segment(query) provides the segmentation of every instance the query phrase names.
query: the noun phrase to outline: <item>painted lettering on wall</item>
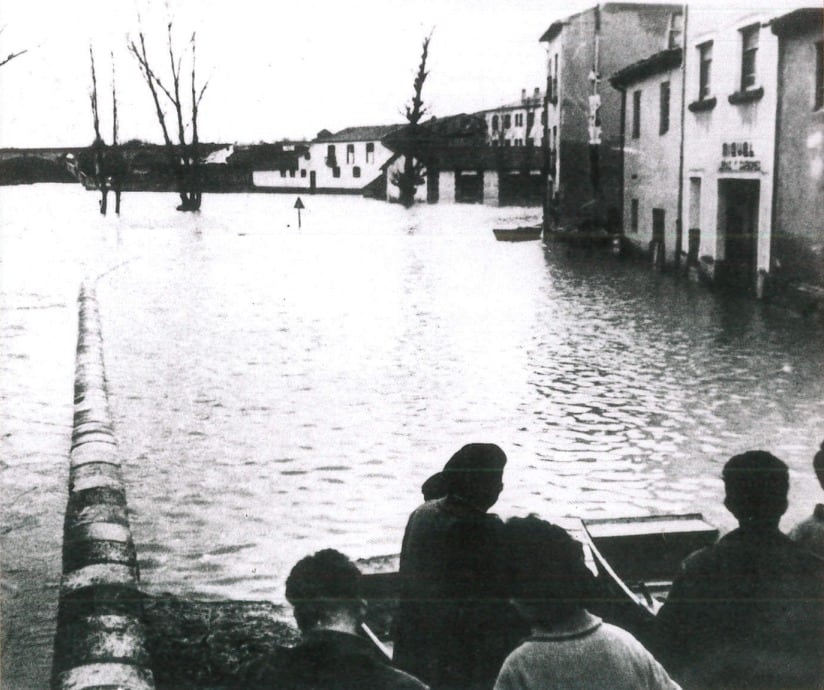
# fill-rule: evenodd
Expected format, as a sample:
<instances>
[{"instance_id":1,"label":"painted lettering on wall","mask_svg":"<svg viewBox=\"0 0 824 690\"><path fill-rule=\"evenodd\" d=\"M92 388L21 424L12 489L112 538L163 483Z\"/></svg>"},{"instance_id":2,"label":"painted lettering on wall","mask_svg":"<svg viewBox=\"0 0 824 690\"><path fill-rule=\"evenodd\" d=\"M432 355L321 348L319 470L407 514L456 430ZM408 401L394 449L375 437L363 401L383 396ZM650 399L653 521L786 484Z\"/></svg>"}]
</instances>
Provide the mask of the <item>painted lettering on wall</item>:
<instances>
[{"instance_id":1,"label":"painted lettering on wall","mask_svg":"<svg viewBox=\"0 0 824 690\"><path fill-rule=\"evenodd\" d=\"M753 160L738 158L730 158L732 159L722 160L719 170L721 172L757 172L761 171L761 164L759 160Z\"/></svg>"},{"instance_id":2,"label":"painted lettering on wall","mask_svg":"<svg viewBox=\"0 0 824 690\"><path fill-rule=\"evenodd\" d=\"M722 144L722 157L754 157L755 155L753 144L750 142L726 142Z\"/></svg>"},{"instance_id":3,"label":"painted lettering on wall","mask_svg":"<svg viewBox=\"0 0 824 690\"><path fill-rule=\"evenodd\" d=\"M724 142L722 145L722 160L719 169L720 172L757 172L761 171L761 164L759 160L753 160L755 153L752 142L743 141L745 142Z\"/></svg>"}]
</instances>

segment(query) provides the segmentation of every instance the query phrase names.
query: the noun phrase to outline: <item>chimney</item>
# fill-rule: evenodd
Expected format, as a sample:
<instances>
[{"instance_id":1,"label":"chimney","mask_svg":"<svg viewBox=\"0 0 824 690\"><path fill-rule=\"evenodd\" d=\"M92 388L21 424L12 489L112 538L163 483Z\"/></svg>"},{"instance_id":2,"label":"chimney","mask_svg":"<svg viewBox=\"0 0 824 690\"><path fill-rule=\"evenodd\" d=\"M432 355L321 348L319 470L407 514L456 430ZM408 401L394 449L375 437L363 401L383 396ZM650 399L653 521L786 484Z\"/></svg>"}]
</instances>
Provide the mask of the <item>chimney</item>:
<instances>
[{"instance_id":1,"label":"chimney","mask_svg":"<svg viewBox=\"0 0 824 690\"><path fill-rule=\"evenodd\" d=\"M526 99L526 89L524 88L522 88L522 92L521 97L522 102L524 102Z\"/></svg>"}]
</instances>

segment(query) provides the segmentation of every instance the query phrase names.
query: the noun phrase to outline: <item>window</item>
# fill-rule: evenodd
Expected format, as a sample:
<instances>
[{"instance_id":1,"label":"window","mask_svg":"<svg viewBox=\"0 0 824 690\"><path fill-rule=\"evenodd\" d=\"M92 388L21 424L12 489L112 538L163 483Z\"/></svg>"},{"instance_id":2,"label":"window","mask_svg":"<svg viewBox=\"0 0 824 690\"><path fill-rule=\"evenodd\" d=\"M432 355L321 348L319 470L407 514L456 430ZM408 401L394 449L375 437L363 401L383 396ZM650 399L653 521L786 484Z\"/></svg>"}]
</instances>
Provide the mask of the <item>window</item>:
<instances>
[{"instance_id":1,"label":"window","mask_svg":"<svg viewBox=\"0 0 824 690\"><path fill-rule=\"evenodd\" d=\"M557 126L553 126L552 131L552 137L551 142L553 150L558 148L559 141L558 143L558 137Z\"/></svg>"},{"instance_id":2,"label":"window","mask_svg":"<svg viewBox=\"0 0 824 690\"><path fill-rule=\"evenodd\" d=\"M519 138L516 138L514 141L514 146L519 147L523 145L523 140Z\"/></svg>"},{"instance_id":3,"label":"window","mask_svg":"<svg viewBox=\"0 0 824 690\"><path fill-rule=\"evenodd\" d=\"M346 164L354 163L355 156L354 149L354 144L347 144L346 151Z\"/></svg>"},{"instance_id":4,"label":"window","mask_svg":"<svg viewBox=\"0 0 824 690\"><path fill-rule=\"evenodd\" d=\"M670 49L676 48L680 46L683 26L682 15L679 11L670 15L670 20L668 30L668 34L667 47Z\"/></svg>"},{"instance_id":5,"label":"window","mask_svg":"<svg viewBox=\"0 0 824 690\"><path fill-rule=\"evenodd\" d=\"M531 131L534 125L535 119L535 113L531 111L527 114L527 131Z\"/></svg>"},{"instance_id":6,"label":"window","mask_svg":"<svg viewBox=\"0 0 824 690\"><path fill-rule=\"evenodd\" d=\"M669 130L670 120L670 81L660 83L660 103L659 126L659 134L663 135Z\"/></svg>"},{"instance_id":7,"label":"window","mask_svg":"<svg viewBox=\"0 0 824 690\"><path fill-rule=\"evenodd\" d=\"M699 56L699 100L703 100L708 98L710 94L711 76L712 52L713 45L711 41L698 46Z\"/></svg>"},{"instance_id":8,"label":"window","mask_svg":"<svg viewBox=\"0 0 824 690\"><path fill-rule=\"evenodd\" d=\"M633 108L632 131L632 138L640 138L640 128L641 124L640 120L641 116L641 90L637 90L633 92Z\"/></svg>"},{"instance_id":9,"label":"window","mask_svg":"<svg viewBox=\"0 0 824 690\"><path fill-rule=\"evenodd\" d=\"M340 167L336 166L333 166L332 170L334 179L335 178L339 178L340 176Z\"/></svg>"},{"instance_id":10,"label":"window","mask_svg":"<svg viewBox=\"0 0 824 690\"><path fill-rule=\"evenodd\" d=\"M817 110L824 107L824 42L819 42L815 43L816 55L816 69L815 84L814 107Z\"/></svg>"},{"instance_id":11,"label":"window","mask_svg":"<svg viewBox=\"0 0 824 690\"><path fill-rule=\"evenodd\" d=\"M506 113L503 117L503 129L507 129L511 127L511 115Z\"/></svg>"},{"instance_id":12,"label":"window","mask_svg":"<svg viewBox=\"0 0 824 690\"><path fill-rule=\"evenodd\" d=\"M301 169L300 172L300 176L301 178L305 178L307 175L307 173L306 169Z\"/></svg>"},{"instance_id":13,"label":"window","mask_svg":"<svg viewBox=\"0 0 824 690\"><path fill-rule=\"evenodd\" d=\"M366 155L365 158L367 163L374 163L374 142L368 142L365 146L365 151Z\"/></svg>"},{"instance_id":14,"label":"window","mask_svg":"<svg viewBox=\"0 0 824 690\"><path fill-rule=\"evenodd\" d=\"M523 114L521 113L516 113L515 116L515 126L523 126Z\"/></svg>"},{"instance_id":15,"label":"window","mask_svg":"<svg viewBox=\"0 0 824 690\"><path fill-rule=\"evenodd\" d=\"M358 166L354 166L352 171L353 173L353 177L358 179L361 175L361 168Z\"/></svg>"},{"instance_id":16,"label":"window","mask_svg":"<svg viewBox=\"0 0 824 690\"><path fill-rule=\"evenodd\" d=\"M492 130L493 132L497 132L499 128L499 119L498 115L493 115L492 120Z\"/></svg>"},{"instance_id":17,"label":"window","mask_svg":"<svg viewBox=\"0 0 824 690\"><path fill-rule=\"evenodd\" d=\"M295 171L294 169L290 169L289 172L289 176L290 178L294 178L295 176Z\"/></svg>"},{"instance_id":18,"label":"window","mask_svg":"<svg viewBox=\"0 0 824 690\"><path fill-rule=\"evenodd\" d=\"M742 48L741 91L755 86L756 80L756 59L759 37L759 25L754 25L741 30L742 38Z\"/></svg>"},{"instance_id":19,"label":"window","mask_svg":"<svg viewBox=\"0 0 824 690\"><path fill-rule=\"evenodd\" d=\"M630 226L631 232L636 233L638 232L639 206L639 202L638 199L631 199L630 220Z\"/></svg>"},{"instance_id":20,"label":"window","mask_svg":"<svg viewBox=\"0 0 824 690\"><path fill-rule=\"evenodd\" d=\"M285 169L281 169L280 172L280 176L283 178L287 177L286 176L286 171Z\"/></svg>"}]
</instances>

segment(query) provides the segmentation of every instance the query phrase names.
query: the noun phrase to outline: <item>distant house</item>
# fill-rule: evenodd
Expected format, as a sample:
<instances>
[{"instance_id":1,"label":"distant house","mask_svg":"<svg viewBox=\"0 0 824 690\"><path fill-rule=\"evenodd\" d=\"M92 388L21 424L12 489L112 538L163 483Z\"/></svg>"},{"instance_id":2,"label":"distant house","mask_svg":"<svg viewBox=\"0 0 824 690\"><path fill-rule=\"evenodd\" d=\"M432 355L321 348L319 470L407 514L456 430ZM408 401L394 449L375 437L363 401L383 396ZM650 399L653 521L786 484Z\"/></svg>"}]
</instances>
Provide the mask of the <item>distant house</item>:
<instances>
[{"instance_id":1,"label":"distant house","mask_svg":"<svg viewBox=\"0 0 824 690\"><path fill-rule=\"evenodd\" d=\"M425 182L416 191L416 200L432 203L481 203L489 205L540 205L542 189L542 150L540 146L492 146L489 138L486 115L488 111L472 114L462 114L429 120L420 127L414 149L425 164ZM387 164L387 179L391 180L392 174L403 169L404 151L410 150L408 127L388 136L386 143L396 154ZM397 189L390 182L387 190L389 201L397 198Z\"/></svg>"},{"instance_id":2,"label":"distant house","mask_svg":"<svg viewBox=\"0 0 824 690\"><path fill-rule=\"evenodd\" d=\"M681 7L668 4L637 4L607 2L555 22L541 36L540 41L546 44L547 57L546 121L545 134L548 152L547 198L551 202L545 210L546 226L570 225L593 222L617 231L621 224L621 94L609 85L607 78L622 68L662 50L679 45L681 25Z\"/></svg>"},{"instance_id":3,"label":"distant house","mask_svg":"<svg viewBox=\"0 0 824 690\"><path fill-rule=\"evenodd\" d=\"M253 174L254 187L276 191L304 190L311 192L365 194L383 197L385 193L385 173L383 166L393 154L383 143L383 139L401 125L351 127L334 133L324 130L292 159L292 164L269 170L256 168Z\"/></svg>"},{"instance_id":4,"label":"distant house","mask_svg":"<svg viewBox=\"0 0 824 690\"><path fill-rule=\"evenodd\" d=\"M610 83L621 92L622 154L622 173L623 184L622 217L624 234L628 243L644 252L649 252L654 265L675 264L681 246L679 193L682 120L681 116L682 48L676 47L659 52L621 69L610 78Z\"/></svg>"},{"instance_id":5,"label":"distant house","mask_svg":"<svg viewBox=\"0 0 824 690\"><path fill-rule=\"evenodd\" d=\"M480 112L486 121L487 129L486 144L493 146L534 146L538 147L542 144L543 132L544 106L544 95L539 88L535 88L531 95L523 88L520 100Z\"/></svg>"}]
</instances>

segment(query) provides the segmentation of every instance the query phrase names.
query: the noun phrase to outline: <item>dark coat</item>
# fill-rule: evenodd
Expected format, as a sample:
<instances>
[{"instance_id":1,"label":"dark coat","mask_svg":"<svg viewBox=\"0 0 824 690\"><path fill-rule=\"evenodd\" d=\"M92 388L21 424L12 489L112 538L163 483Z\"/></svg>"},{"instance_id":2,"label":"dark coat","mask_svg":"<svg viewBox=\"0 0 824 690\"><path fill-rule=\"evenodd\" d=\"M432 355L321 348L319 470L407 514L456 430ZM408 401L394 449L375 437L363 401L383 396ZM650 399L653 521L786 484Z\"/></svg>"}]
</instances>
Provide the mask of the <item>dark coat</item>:
<instances>
[{"instance_id":1,"label":"dark coat","mask_svg":"<svg viewBox=\"0 0 824 690\"><path fill-rule=\"evenodd\" d=\"M421 678L437 690L491 688L505 657L529 631L508 602L501 536L502 523L498 517L481 511L454 495L424 503L413 512L408 522L402 546L399 574L401 580L402 598L395 621L394 661L399 667Z\"/></svg>"},{"instance_id":2,"label":"dark coat","mask_svg":"<svg viewBox=\"0 0 824 690\"><path fill-rule=\"evenodd\" d=\"M252 690L427 690L427 686L411 676L394 668L381 657L371 642L355 635L329 630L311 632L298 646L291 648L280 648L270 655L250 665L242 675L242 680L238 688Z\"/></svg>"},{"instance_id":3,"label":"dark coat","mask_svg":"<svg viewBox=\"0 0 824 690\"><path fill-rule=\"evenodd\" d=\"M685 688L824 688L824 561L802 550L776 528L746 527L731 532L714 545L696 552L685 560L657 620L662 645L661 657L667 667Z\"/></svg>"}]
</instances>

